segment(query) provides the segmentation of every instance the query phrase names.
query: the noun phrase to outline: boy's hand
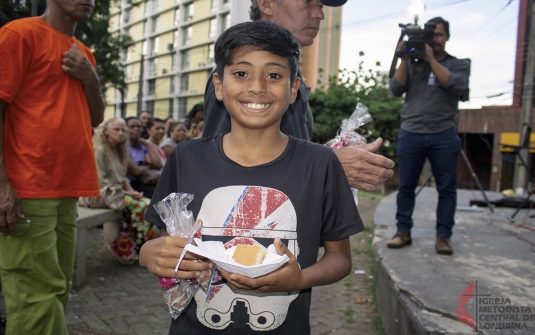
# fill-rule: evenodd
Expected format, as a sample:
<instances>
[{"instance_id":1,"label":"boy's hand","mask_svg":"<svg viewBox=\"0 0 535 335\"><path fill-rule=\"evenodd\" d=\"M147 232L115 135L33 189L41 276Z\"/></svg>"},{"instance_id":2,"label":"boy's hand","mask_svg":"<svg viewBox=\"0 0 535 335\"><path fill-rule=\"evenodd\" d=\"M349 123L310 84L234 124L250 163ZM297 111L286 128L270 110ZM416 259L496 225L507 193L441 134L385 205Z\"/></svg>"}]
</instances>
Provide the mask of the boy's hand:
<instances>
[{"instance_id":1,"label":"boy's hand","mask_svg":"<svg viewBox=\"0 0 535 335\"><path fill-rule=\"evenodd\" d=\"M140 265L147 268L153 274L159 277L175 278L174 270L181 254L188 240L184 238L168 236L166 231L162 230L162 236L158 238L148 241L143 245L140 251L139 260ZM178 272L177 273L177 278L186 279L191 279L201 277L211 276L202 272L213 270L213 264L205 259L202 259L195 255L188 252L182 261Z\"/></svg>"},{"instance_id":2,"label":"boy's hand","mask_svg":"<svg viewBox=\"0 0 535 335\"><path fill-rule=\"evenodd\" d=\"M274 240L274 245L278 254L281 255L285 254L289 257L289 261L281 267L273 272L257 278L251 278L238 274L232 274L220 268L218 270L231 286L238 290L261 292L285 292L298 291L307 287L299 265L296 258L281 241L278 237Z\"/></svg>"},{"instance_id":3,"label":"boy's hand","mask_svg":"<svg viewBox=\"0 0 535 335\"><path fill-rule=\"evenodd\" d=\"M77 47L75 42L70 49L63 54L62 61L62 70L83 83L87 80L91 80L95 78L96 74L95 70L90 62L82 52Z\"/></svg>"}]
</instances>

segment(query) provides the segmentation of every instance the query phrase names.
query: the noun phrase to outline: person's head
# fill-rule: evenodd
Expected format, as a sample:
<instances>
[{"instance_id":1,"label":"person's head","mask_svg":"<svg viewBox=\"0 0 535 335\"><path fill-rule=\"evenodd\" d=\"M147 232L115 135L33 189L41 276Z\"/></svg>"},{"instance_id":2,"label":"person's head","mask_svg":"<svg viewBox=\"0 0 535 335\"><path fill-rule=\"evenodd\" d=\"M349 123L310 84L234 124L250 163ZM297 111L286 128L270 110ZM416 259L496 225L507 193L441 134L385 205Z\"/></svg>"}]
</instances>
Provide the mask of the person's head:
<instances>
[{"instance_id":1,"label":"person's head","mask_svg":"<svg viewBox=\"0 0 535 335\"><path fill-rule=\"evenodd\" d=\"M188 114L188 118L191 122L192 123L197 123L203 120L204 108L202 104L198 104L194 105Z\"/></svg>"},{"instance_id":2,"label":"person's head","mask_svg":"<svg viewBox=\"0 0 535 335\"><path fill-rule=\"evenodd\" d=\"M169 128L172 124L176 122L173 117L167 117L164 121L165 129L165 133L169 138L168 132L169 134Z\"/></svg>"},{"instance_id":3,"label":"person's head","mask_svg":"<svg viewBox=\"0 0 535 335\"><path fill-rule=\"evenodd\" d=\"M109 154L117 154L124 165L125 160L126 148L126 123L122 118L114 117L104 121L104 122L100 124L95 133L93 140L95 148L102 145Z\"/></svg>"},{"instance_id":4,"label":"person's head","mask_svg":"<svg viewBox=\"0 0 535 335\"><path fill-rule=\"evenodd\" d=\"M170 127L168 133L168 137L170 138L176 143L186 140L187 130L186 125L182 122L176 122L178 123L173 123Z\"/></svg>"},{"instance_id":5,"label":"person's head","mask_svg":"<svg viewBox=\"0 0 535 335\"><path fill-rule=\"evenodd\" d=\"M57 15L66 16L75 23L81 21L87 21L91 15L95 7L95 0L47 0L47 8L44 14L51 15L49 14Z\"/></svg>"},{"instance_id":6,"label":"person's head","mask_svg":"<svg viewBox=\"0 0 535 335\"><path fill-rule=\"evenodd\" d=\"M432 23L436 24L435 33L431 46L433 49L435 55L439 55L443 56L445 52L445 45L448 40L450 36L449 27L449 22L445 20L441 17L436 17L431 19L426 23Z\"/></svg>"},{"instance_id":7,"label":"person's head","mask_svg":"<svg viewBox=\"0 0 535 335\"><path fill-rule=\"evenodd\" d=\"M322 7L325 5L335 7L345 4L348 0L251 0L250 15L251 20L268 20L280 25L291 32L296 38L302 46L311 46L318 33L321 20L325 19Z\"/></svg>"},{"instance_id":8,"label":"person's head","mask_svg":"<svg viewBox=\"0 0 535 335\"><path fill-rule=\"evenodd\" d=\"M150 112L146 111L141 111L138 117L141 122L143 127L146 128L149 121L152 117L152 115Z\"/></svg>"},{"instance_id":9,"label":"person's head","mask_svg":"<svg viewBox=\"0 0 535 335\"><path fill-rule=\"evenodd\" d=\"M143 128L142 123L137 117L130 117L126 118L126 124L128 133L128 137L131 143L136 143L139 139L141 136Z\"/></svg>"},{"instance_id":10,"label":"person's head","mask_svg":"<svg viewBox=\"0 0 535 335\"><path fill-rule=\"evenodd\" d=\"M147 132L149 135L149 140L150 140L154 143L159 144L163 138L165 134L165 130L164 121L158 118L152 118L148 121L147 126Z\"/></svg>"},{"instance_id":11,"label":"person's head","mask_svg":"<svg viewBox=\"0 0 535 335\"><path fill-rule=\"evenodd\" d=\"M254 123L247 126L259 128L265 127L267 121L279 121L289 104L295 101L300 83L300 79L297 75L300 52L299 44L293 35L287 30L268 21L259 20L239 24L227 29L218 39L215 44L215 59L217 70L213 77L215 88L216 98L224 103L233 121Z\"/></svg>"}]
</instances>

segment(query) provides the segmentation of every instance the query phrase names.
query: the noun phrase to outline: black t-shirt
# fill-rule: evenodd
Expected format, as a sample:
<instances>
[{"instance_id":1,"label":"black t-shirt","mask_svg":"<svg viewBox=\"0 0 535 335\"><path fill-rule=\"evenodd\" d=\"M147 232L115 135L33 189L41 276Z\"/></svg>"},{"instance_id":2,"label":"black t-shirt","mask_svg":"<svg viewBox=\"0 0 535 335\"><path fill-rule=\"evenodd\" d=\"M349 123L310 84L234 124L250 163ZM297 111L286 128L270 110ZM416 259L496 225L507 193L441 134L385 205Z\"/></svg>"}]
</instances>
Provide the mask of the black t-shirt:
<instances>
[{"instance_id":1,"label":"black t-shirt","mask_svg":"<svg viewBox=\"0 0 535 335\"><path fill-rule=\"evenodd\" d=\"M149 222L165 228L152 205L174 192L193 193L194 198L189 207L195 218L203 221L202 235L204 240L218 240L223 242L227 248L237 244L258 243L267 247L278 235L296 257L302 270L316 263L320 238L326 241L341 240L364 229L350 188L340 162L330 148L291 137L284 152L274 161L254 167L243 167L228 158L222 150L222 134L214 137L179 143L166 163L145 218ZM258 330L266 334L310 334L309 316L311 296L311 289L290 293L246 294L242 291L234 291L222 281L215 280L208 293L200 289L190 304L177 320L172 321L170 334L256 334Z\"/></svg>"},{"instance_id":2,"label":"black t-shirt","mask_svg":"<svg viewBox=\"0 0 535 335\"><path fill-rule=\"evenodd\" d=\"M302 77L301 84L299 88L296 100L293 104L290 104L281 119L281 131L285 134L296 138L310 141L312 132L313 122L313 116L308 102L310 91L310 87L306 86ZM215 93L215 88L212 81L212 76L210 76L206 86L204 100L204 112L203 119L204 121L203 138L211 137L223 133L229 133L231 128L230 117L222 101L217 100Z\"/></svg>"}]
</instances>

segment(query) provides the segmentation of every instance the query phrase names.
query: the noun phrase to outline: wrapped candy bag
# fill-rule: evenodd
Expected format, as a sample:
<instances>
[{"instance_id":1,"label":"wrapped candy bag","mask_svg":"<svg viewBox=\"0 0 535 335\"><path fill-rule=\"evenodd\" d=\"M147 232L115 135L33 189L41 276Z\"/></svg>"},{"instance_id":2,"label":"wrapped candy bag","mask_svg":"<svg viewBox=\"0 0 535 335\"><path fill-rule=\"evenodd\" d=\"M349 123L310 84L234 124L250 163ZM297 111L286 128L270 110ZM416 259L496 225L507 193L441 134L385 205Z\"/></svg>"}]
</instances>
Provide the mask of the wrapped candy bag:
<instances>
[{"instance_id":1,"label":"wrapped candy bag","mask_svg":"<svg viewBox=\"0 0 535 335\"><path fill-rule=\"evenodd\" d=\"M164 223L170 236L175 236L189 238L189 244L200 227L200 221L194 225L194 220L192 212L187 210L187 206L193 199L193 195L185 193L173 193L154 205L157 212ZM164 299L174 320L177 318L187 306L199 288L199 282L195 279L159 278L159 283L163 290ZM184 250L175 269L175 276L179 266L187 250Z\"/></svg>"},{"instance_id":2,"label":"wrapped candy bag","mask_svg":"<svg viewBox=\"0 0 535 335\"><path fill-rule=\"evenodd\" d=\"M366 139L367 135L363 135L362 126L372 120L372 118L368 111L368 108L363 104L359 102L357 105L355 110L352 114L349 119L344 119L341 124L338 134L335 138L326 144L334 149L336 149L357 144L366 144Z\"/></svg>"},{"instance_id":3,"label":"wrapped candy bag","mask_svg":"<svg viewBox=\"0 0 535 335\"><path fill-rule=\"evenodd\" d=\"M341 126L336 137L328 142L327 145L334 149L337 149L353 145L359 145L366 144L366 138L369 134L364 133L361 127L372 120L367 107L363 104L359 102L357 105L355 110L352 114L349 119L344 119L341 124ZM358 206L357 189L351 188L356 203Z\"/></svg>"}]
</instances>

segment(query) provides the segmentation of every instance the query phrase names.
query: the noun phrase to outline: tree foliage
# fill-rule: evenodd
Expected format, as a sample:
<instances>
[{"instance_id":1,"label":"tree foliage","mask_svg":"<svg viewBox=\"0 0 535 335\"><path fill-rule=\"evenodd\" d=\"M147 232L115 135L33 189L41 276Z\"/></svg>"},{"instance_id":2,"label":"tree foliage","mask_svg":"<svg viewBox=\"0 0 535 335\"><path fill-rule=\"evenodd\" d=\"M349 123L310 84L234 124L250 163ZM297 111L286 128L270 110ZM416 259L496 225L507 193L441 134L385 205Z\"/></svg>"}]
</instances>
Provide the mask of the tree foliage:
<instances>
[{"instance_id":1,"label":"tree foliage","mask_svg":"<svg viewBox=\"0 0 535 335\"><path fill-rule=\"evenodd\" d=\"M97 62L97 71L103 91L110 86L117 86L124 87L124 71L120 64L120 54L122 50L126 50L131 42L131 38L128 35L120 34L111 35L108 30L110 17L110 6L115 4L120 0L96 0L93 13L88 21L84 22L78 22L76 27L75 36L92 50ZM0 1L0 13L4 13L8 20L13 20L31 16L31 10L32 2L29 0L8 0L4 1ZM38 15L42 15L46 8L46 0L38 0Z\"/></svg>"},{"instance_id":2,"label":"tree foliage","mask_svg":"<svg viewBox=\"0 0 535 335\"><path fill-rule=\"evenodd\" d=\"M318 143L325 143L336 136L343 119L349 118L355 109L358 102L367 106L373 121L363 126L363 130L372 133L367 139L369 143L380 137L385 141L380 153L394 160L395 156L396 137L399 130L400 118L403 102L402 98L394 97L388 86L388 80L386 76L381 76L378 71L364 68L363 61L359 61L358 71L340 70L338 77L332 75L329 79L328 88L325 92L323 83L319 82L316 91L310 95L309 101L314 118L314 124L312 140ZM365 55L361 51L360 56ZM376 63L377 68L380 63Z\"/></svg>"}]
</instances>

